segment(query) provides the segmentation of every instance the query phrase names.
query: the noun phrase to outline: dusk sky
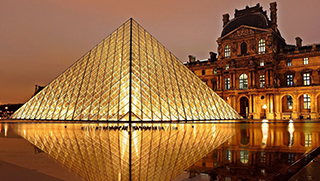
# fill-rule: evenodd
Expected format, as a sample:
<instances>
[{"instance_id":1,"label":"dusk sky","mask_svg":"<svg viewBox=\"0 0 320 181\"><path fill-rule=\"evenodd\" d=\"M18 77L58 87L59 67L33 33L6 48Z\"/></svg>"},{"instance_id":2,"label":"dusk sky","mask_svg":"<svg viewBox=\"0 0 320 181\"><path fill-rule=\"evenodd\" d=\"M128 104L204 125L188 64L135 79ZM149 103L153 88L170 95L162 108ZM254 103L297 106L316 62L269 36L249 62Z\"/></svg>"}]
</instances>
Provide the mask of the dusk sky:
<instances>
[{"instance_id":1,"label":"dusk sky","mask_svg":"<svg viewBox=\"0 0 320 181\"><path fill-rule=\"evenodd\" d=\"M229 13L231 19L233 18L235 9L243 9L247 5L255 6L258 2L266 10L269 18L269 3L275 1L239 0L164 0L160 1L148 0L17 0L1 0L0 11L0 104L13 103L24 103L33 95L35 85L46 85L60 74L83 55L127 20L132 17L153 36L183 62L186 62L190 54L194 55L199 59L207 59L210 51L217 52L217 45L216 41L222 32L222 14ZM300 36L303 41L303 45L316 43L320 43L320 14L319 10L320 0L277 0L278 27L287 44L295 44L295 37Z\"/></svg>"}]
</instances>

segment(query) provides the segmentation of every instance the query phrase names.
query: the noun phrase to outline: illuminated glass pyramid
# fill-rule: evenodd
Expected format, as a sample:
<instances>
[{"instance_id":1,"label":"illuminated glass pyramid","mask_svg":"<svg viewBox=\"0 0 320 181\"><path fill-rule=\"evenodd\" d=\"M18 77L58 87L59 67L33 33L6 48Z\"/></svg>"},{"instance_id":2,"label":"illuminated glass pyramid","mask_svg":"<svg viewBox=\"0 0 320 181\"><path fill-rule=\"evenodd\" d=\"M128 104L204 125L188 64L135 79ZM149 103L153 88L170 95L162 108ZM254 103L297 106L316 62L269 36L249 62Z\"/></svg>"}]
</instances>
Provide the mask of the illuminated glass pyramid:
<instances>
[{"instance_id":1,"label":"illuminated glass pyramid","mask_svg":"<svg viewBox=\"0 0 320 181\"><path fill-rule=\"evenodd\" d=\"M121 26L82 57L41 91L21 107L11 118L16 119L45 120L80 120L103 121L163 121L186 120L194 121L203 120L241 119L236 111L215 93L162 45L134 20L130 19Z\"/></svg>"}]
</instances>

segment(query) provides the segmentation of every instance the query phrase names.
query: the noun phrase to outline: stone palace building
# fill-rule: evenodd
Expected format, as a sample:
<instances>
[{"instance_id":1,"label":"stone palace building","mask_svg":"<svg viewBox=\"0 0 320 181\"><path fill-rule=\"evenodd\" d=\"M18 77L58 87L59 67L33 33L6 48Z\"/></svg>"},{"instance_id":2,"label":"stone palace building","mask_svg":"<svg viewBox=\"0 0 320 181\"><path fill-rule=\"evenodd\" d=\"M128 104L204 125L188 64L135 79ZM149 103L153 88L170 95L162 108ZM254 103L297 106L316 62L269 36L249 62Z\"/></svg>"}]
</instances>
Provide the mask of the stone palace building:
<instances>
[{"instance_id":1,"label":"stone palace building","mask_svg":"<svg viewBox=\"0 0 320 181\"><path fill-rule=\"evenodd\" d=\"M281 120L282 119L319 119L320 105L320 44L302 45L302 39L296 36L296 45L287 45L277 26L277 4L274 2L270 4L270 18L259 4L253 7L247 7L241 10L235 10L234 18L230 20L228 14L223 14L223 27L221 35L217 40L218 46L218 56L211 51L209 60L197 60L194 56L190 55L186 66L204 81L244 117L251 119L260 119L264 118Z\"/></svg>"}]
</instances>

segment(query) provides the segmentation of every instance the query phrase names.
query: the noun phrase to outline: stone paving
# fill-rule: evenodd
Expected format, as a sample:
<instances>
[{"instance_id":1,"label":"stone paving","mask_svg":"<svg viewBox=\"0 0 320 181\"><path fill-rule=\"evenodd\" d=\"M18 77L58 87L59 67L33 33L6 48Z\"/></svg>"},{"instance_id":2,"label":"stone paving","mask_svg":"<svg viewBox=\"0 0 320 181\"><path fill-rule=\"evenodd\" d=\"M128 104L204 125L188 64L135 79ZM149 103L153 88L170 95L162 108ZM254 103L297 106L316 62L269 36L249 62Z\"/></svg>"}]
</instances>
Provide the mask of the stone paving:
<instances>
[{"instance_id":1,"label":"stone paving","mask_svg":"<svg viewBox=\"0 0 320 181\"><path fill-rule=\"evenodd\" d=\"M291 181L307 181L309 180L320 181L320 155L319 155L312 161L297 173L292 177L288 180Z\"/></svg>"}]
</instances>

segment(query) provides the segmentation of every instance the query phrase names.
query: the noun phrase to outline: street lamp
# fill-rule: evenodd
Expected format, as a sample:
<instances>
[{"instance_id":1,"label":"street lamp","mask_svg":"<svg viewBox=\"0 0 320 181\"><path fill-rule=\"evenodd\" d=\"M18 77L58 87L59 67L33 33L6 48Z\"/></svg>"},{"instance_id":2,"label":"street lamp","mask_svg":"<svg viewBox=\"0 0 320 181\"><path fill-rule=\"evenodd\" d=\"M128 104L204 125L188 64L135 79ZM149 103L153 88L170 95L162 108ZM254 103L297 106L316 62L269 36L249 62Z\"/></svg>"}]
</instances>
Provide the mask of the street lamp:
<instances>
[{"instance_id":1,"label":"street lamp","mask_svg":"<svg viewBox=\"0 0 320 181\"><path fill-rule=\"evenodd\" d=\"M291 121L292 117L291 119L292 109L292 105L289 106L290 114L290 118L289 118Z\"/></svg>"},{"instance_id":2,"label":"street lamp","mask_svg":"<svg viewBox=\"0 0 320 181\"><path fill-rule=\"evenodd\" d=\"M266 113L267 105L265 103L262 107L264 110L264 119L266 119Z\"/></svg>"}]
</instances>

